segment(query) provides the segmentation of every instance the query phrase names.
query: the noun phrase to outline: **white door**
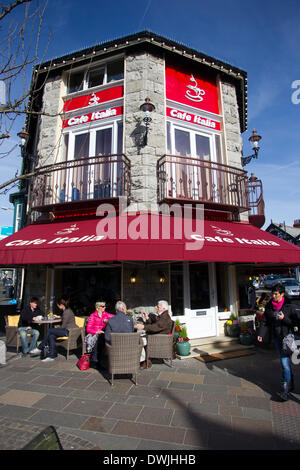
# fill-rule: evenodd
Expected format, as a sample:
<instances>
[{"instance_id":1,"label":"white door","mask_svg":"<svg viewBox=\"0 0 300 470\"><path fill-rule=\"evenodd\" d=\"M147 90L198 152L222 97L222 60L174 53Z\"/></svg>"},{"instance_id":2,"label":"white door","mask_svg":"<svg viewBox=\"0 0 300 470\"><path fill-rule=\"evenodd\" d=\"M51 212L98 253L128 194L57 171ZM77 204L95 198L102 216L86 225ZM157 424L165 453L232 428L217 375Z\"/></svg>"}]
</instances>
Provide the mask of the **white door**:
<instances>
[{"instance_id":1,"label":"white door","mask_svg":"<svg viewBox=\"0 0 300 470\"><path fill-rule=\"evenodd\" d=\"M184 320L187 327L187 334L190 339L210 337L217 335L217 309L216 286L215 267L214 263L189 263L188 273L186 269L185 275L190 279L184 284L189 286L190 308L185 308L185 316Z\"/></svg>"}]
</instances>

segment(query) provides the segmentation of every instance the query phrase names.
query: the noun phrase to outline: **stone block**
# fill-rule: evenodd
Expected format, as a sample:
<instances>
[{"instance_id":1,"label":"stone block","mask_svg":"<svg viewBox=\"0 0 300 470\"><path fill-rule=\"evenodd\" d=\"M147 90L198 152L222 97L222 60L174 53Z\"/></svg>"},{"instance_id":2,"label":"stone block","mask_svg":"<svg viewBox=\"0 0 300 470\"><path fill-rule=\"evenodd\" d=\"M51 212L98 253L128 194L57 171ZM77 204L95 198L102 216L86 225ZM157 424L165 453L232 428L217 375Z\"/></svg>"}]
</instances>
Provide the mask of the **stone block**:
<instances>
[{"instance_id":1,"label":"stone block","mask_svg":"<svg viewBox=\"0 0 300 470\"><path fill-rule=\"evenodd\" d=\"M0 364L1 364L5 365L6 363L6 345L4 341L0 340Z\"/></svg>"}]
</instances>

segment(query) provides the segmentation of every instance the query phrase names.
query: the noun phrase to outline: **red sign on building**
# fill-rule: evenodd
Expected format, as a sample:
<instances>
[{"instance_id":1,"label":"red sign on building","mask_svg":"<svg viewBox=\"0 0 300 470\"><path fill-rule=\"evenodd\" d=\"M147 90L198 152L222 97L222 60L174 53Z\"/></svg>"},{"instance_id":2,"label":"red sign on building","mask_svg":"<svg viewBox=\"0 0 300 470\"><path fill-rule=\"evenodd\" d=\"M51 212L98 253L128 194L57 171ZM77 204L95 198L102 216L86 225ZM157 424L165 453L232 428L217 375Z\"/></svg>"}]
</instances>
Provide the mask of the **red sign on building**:
<instances>
[{"instance_id":1,"label":"red sign on building","mask_svg":"<svg viewBox=\"0 0 300 470\"><path fill-rule=\"evenodd\" d=\"M199 73L168 64L166 66L166 98L173 101L206 111L219 115L218 96L218 89L214 78L206 77Z\"/></svg>"},{"instance_id":2,"label":"red sign on building","mask_svg":"<svg viewBox=\"0 0 300 470\"><path fill-rule=\"evenodd\" d=\"M85 107L91 106L100 105L105 102L106 102L121 98L123 97L123 86L116 86L110 88L99 91L95 93L90 93L85 95L81 95L67 100L65 101L63 111L66 112L71 111Z\"/></svg>"}]
</instances>

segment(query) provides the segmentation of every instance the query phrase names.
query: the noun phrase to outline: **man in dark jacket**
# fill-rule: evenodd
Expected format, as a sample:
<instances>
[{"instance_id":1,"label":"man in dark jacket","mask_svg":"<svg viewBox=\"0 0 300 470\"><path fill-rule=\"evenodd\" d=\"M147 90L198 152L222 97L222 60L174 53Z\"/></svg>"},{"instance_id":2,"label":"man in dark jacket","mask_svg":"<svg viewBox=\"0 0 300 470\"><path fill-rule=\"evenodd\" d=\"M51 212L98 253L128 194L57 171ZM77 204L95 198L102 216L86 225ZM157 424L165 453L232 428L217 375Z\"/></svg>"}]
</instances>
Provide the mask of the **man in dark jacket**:
<instances>
[{"instance_id":1,"label":"man in dark jacket","mask_svg":"<svg viewBox=\"0 0 300 470\"><path fill-rule=\"evenodd\" d=\"M155 317L148 315L144 312L142 314L143 320L146 322L143 324L138 324L134 326L138 330L144 330L148 334L167 334L171 333L172 325L172 320L168 312L169 307L167 301L162 300L157 303L157 313ZM141 358L141 368L146 368L147 366L145 359L144 361L145 352L143 352ZM152 364L150 360L148 362L148 368ZM145 340L144 342L145 346L147 344Z\"/></svg>"},{"instance_id":2,"label":"man in dark jacket","mask_svg":"<svg viewBox=\"0 0 300 470\"><path fill-rule=\"evenodd\" d=\"M23 357L27 357L28 353L32 355L38 354L39 352L36 347L40 332L37 330L32 328L32 322L39 316L43 316L42 312L38 306L38 300L36 297L32 297L29 303L21 312L18 327L18 333L19 331L22 347ZM31 337L31 342L29 348L28 339L28 333Z\"/></svg>"},{"instance_id":3,"label":"man in dark jacket","mask_svg":"<svg viewBox=\"0 0 300 470\"><path fill-rule=\"evenodd\" d=\"M290 357L283 352L282 347L282 340L289 332L293 331L294 326L296 326L296 310L294 305L289 304L285 296L285 290L284 286L280 284L276 284L272 289L272 298L266 306L258 332L258 341L262 342L267 331L274 336L275 345L279 353L282 370L282 391L278 393L279 397L284 401L288 400L288 393L294 389L294 380L291 368L291 364Z\"/></svg>"},{"instance_id":4,"label":"man in dark jacket","mask_svg":"<svg viewBox=\"0 0 300 470\"><path fill-rule=\"evenodd\" d=\"M110 333L130 333L134 332L134 323L132 317L126 315L127 309L126 305L123 301L118 301L115 306L116 314L115 316L110 318L105 329L105 341L110 343Z\"/></svg>"}]
</instances>

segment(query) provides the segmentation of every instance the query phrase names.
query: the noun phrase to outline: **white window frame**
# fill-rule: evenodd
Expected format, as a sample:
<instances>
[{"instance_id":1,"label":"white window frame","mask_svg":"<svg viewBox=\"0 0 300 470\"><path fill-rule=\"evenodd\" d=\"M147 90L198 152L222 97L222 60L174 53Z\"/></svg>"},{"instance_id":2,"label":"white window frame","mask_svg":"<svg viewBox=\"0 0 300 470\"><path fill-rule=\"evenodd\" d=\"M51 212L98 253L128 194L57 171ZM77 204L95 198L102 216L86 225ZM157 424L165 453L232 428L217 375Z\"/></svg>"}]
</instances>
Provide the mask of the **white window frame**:
<instances>
[{"instance_id":1,"label":"white window frame","mask_svg":"<svg viewBox=\"0 0 300 470\"><path fill-rule=\"evenodd\" d=\"M117 118L108 120L100 123L98 122L88 126L82 125L66 129L63 133L63 135L69 134L68 143L68 149L66 153L66 161L74 161L75 141L76 136L88 133L89 135L89 154L87 158L95 157L96 143L96 135L97 131L111 128L112 130L111 154L118 154L118 124L122 122L124 116L118 116ZM117 181L117 163L113 163L111 166L111 181ZM91 186L90 190L94 192L94 165L92 165L90 171L90 178L93 183ZM66 191L66 199L71 202L72 199L72 188L68 187ZM117 187L112 187L112 197L117 196ZM64 140L61 149L61 162L64 153L63 150ZM70 179L72 176L73 170L70 168Z\"/></svg>"},{"instance_id":2,"label":"white window frame","mask_svg":"<svg viewBox=\"0 0 300 470\"><path fill-rule=\"evenodd\" d=\"M104 61L93 64L87 68L86 65L81 67L70 69L72 70L67 71L66 76L66 85L67 95L73 95L88 90L95 88L101 87L105 85L109 85L124 80L124 76L125 72L124 69L125 63L123 54L113 58L109 60ZM107 67L109 63L122 61L123 59L123 78L114 82L107 82ZM84 72L83 77L83 85L82 89L76 91L70 92L69 89L69 78L71 74L75 73L79 73L82 71ZM104 68L104 74L103 83L92 87L88 87L89 75L90 72L96 70L100 70Z\"/></svg>"}]
</instances>

